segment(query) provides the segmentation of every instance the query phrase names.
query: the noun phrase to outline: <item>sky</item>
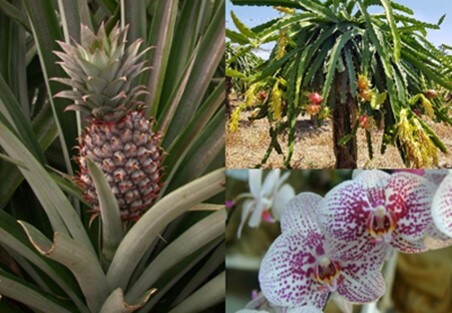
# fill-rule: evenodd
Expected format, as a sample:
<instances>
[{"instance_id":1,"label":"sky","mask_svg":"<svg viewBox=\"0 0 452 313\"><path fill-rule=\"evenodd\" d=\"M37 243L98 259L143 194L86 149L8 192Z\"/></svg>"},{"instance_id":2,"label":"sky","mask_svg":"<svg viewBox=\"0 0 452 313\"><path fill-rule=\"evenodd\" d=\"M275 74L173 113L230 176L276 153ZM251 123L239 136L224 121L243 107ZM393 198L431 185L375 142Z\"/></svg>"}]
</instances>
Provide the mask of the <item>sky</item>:
<instances>
[{"instance_id":1,"label":"sky","mask_svg":"<svg viewBox=\"0 0 452 313\"><path fill-rule=\"evenodd\" d=\"M411 8L414 12L415 19L436 24L442 15L447 14L440 30L429 30L428 39L436 45L445 44L452 46L452 1L448 0L397 0L396 2ZM230 14L231 9L236 14L243 23L250 27L258 25L279 16L279 12L270 7L246 6L235 6L231 4L230 0L226 0L226 27L232 29L236 29L232 21ZM255 52L260 56L266 58L273 44L269 44L262 47L265 49Z\"/></svg>"}]
</instances>

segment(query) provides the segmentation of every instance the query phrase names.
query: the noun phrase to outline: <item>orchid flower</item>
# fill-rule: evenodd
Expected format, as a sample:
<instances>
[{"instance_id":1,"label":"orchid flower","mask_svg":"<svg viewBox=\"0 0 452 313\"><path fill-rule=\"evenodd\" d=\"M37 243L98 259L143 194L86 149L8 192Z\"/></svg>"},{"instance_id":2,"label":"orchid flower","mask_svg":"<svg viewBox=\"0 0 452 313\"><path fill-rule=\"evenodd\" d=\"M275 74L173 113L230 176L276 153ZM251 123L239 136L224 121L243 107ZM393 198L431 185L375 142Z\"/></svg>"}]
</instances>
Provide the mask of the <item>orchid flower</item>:
<instances>
[{"instance_id":1,"label":"orchid flower","mask_svg":"<svg viewBox=\"0 0 452 313\"><path fill-rule=\"evenodd\" d=\"M280 177L280 170L273 170L268 172L263 183L262 182L262 175L263 171L259 169L249 169L249 183L250 193L242 194L237 198L248 198L243 202L242 211L241 222L238 229L237 237L240 237L244 225L249 216L248 226L254 228L259 226L262 220L269 222L274 222L279 219L280 212L287 201L291 199L294 195L294 189L289 185L284 183L290 174L290 172L287 172Z\"/></svg>"},{"instance_id":2,"label":"orchid flower","mask_svg":"<svg viewBox=\"0 0 452 313\"><path fill-rule=\"evenodd\" d=\"M281 218L281 229L282 233L273 243L267 252L261 264L259 275L260 286L265 297L275 305L290 307L314 306L317 310L321 310L326 303L329 293L336 292L348 301L355 303L366 303L375 301L383 295L385 290L384 280L380 272L384 259L384 254L378 249L373 249L359 259L354 260L340 259L341 253L333 241L323 234L317 223L319 206L322 201L321 197L313 193L306 192L300 194L294 198L285 206ZM348 240L348 247L355 245L360 241Z\"/></svg>"},{"instance_id":3,"label":"orchid flower","mask_svg":"<svg viewBox=\"0 0 452 313\"><path fill-rule=\"evenodd\" d=\"M424 244L425 247L431 250L441 249L452 245L452 238L448 236L443 232L438 229L437 224L441 223L447 219L443 219L444 211L442 214L438 214L439 206L435 205L436 209L434 210L432 206L432 214L434 218L438 222L431 222L425 235L423 239L419 240L419 242ZM395 172L405 172L415 174L424 177L432 183L438 188L446 177L450 172L450 170L442 169L431 169L427 170L417 169L401 169L399 170L395 170ZM445 182L443 188L447 188L444 186L451 183ZM355 170L353 175L357 175L359 173L354 173L358 170ZM438 191L434 194L439 194Z\"/></svg>"},{"instance_id":4,"label":"orchid flower","mask_svg":"<svg viewBox=\"0 0 452 313\"><path fill-rule=\"evenodd\" d=\"M319 207L319 224L326 235L334 239L341 253L340 258L358 258L376 247L386 246L388 256L394 248L406 253L422 252L427 250L423 241L426 236L432 221L430 206L435 189L435 185L428 180L418 175L404 172L399 172L391 175L382 171L362 171L355 176L353 180L344 182L334 188L327 194ZM349 246L349 242L360 242L360 244Z\"/></svg>"},{"instance_id":5,"label":"orchid flower","mask_svg":"<svg viewBox=\"0 0 452 313\"><path fill-rule=\"evenodd\" d=\"M443 180L439 186L434 196L432 204L432 214L434 222L439 230L447 236L452 237L452 170L447 175Z\"/></svg>"}]
</instances>

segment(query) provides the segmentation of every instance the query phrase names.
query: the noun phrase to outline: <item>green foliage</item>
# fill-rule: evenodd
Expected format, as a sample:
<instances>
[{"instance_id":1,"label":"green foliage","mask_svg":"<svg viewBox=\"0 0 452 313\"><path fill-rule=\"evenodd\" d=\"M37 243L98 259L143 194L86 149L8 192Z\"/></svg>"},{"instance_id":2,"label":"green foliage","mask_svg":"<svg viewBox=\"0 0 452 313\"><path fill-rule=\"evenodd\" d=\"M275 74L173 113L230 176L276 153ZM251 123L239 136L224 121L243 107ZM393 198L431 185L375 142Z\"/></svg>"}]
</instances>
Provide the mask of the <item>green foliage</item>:
<instances>
[{"instance_id":1,"label":"green foliage","mask_svg":"<svg viewBox=\"0 0 452 313\"><path fill-rule=\"evenodd\" d=\"M223 258L217 257L223 250L224 214L222 193L224 178L224 85L224 0L200 1L195 5L188 1L120 1L104 0L95 2L86 0L36 1L0 1L0 39L2 43L0 58L0 176L4 184L0 184L0 291L2 307L15 311L40 312L156 312L208 310L224 300ZM117 203L102 171L91 161L88 167L100 198L101 215L90 222L90 209L73 177L78 170L75 163L77 135L86 125L84 117L64 110L70 101L53 97L65 87L49 79L53 77L65 77L52 51L60 51L56 41L80 40L80 25L84 24L95 31L104 23L108 33L116 24L129 25L128 44L139 38L144 40L144 48L153 47L144 56L146 66L152 66L151 70L139 74L138 80L147 87L148 94L145 100L147 118L155 120L155 131L159 132L167 155L164 161L165 171L158 199L136 223L122 224ZM212 295L208 298L201 296L207 289Z\"/></svg>"},{"instance_id":2,"label":"green foliage","mask_svg":"<svg viewBox=\"0 0 452 313\"><path fill-rule=\"evenodd\" d=\"M255 73L257 69L264 61L249 49L243 50L239 46L235 45L230 42L227 42L225 52L226 66L226 75L232 78L232 86L237 93L244 93L250 85L248 81L251 76Z\"/></svg>"},{"instance_id":3,"label":"green foliage","mask_svg":"<svg viewBox=\"0 0 452 313\"><path fill-rule=\"evenodd\" d=\"M294 13L285 14L278 18L253 28L253 37L246 38L246 32L242 32L238 48L242 50L273 40L277 42L269 60L263 64L250 80L254 82L282 77L287 81L284 100L287 104L286 117L278 124L272 126L272 131L289 129L289 148L286 158L286 166L290 166L290 162L295 140L294 132L295 122L300 113L305 113L305 100L301 95L310 92L322 92L322 108L334 109L346 103L354 107L353 111L371 116L376 120L378 125L384 125L386 139L382 142L382 151L387 144L397 144L402 158L408 166L417 165L436 166L436 151L430 148L423 161L416 159L418 154L407 154L399 142L407 142L407 138L400 138L401 133L396 131L401 110L405 109L412 110L408 100L415 95L422 94L430 89L442 89L448 91L452 90L452 80L450 75L452 68L450 58L427 40L426 35L428 29L438 29L444 18L443 16L436 25L414 19L412 10L393 1L380 0L360 1L329 1L313 0L309 1L233 0L236 5L284 6L297 9ZM429 116L435 121L451 124L449 113L439 97L431 100L433 114ZM441 151L444 146L432 131L424 127L422 123L419 129L432 144ZM286 53L282 58L277 56L281 48L276 35L283 30L288 39L285 49ZM370 85L369 89L358 89L358 74L368 77ZM372 6L380 6L383 13L370 14L368 8ZM272 140L268 151L279 146ZM369 131L367 142L371 142ZM262 162L266 161L267 153Z\"/></svg>"}]
</instances>

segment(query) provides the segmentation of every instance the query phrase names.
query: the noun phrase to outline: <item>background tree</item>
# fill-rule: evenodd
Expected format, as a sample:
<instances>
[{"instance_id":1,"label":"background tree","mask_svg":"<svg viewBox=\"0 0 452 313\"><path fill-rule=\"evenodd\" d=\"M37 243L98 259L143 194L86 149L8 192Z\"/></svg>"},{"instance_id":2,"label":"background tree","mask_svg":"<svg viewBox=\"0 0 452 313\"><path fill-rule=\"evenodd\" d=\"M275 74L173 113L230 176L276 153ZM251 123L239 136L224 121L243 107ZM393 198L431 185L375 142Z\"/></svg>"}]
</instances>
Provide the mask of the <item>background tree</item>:
<instances>
[{"instance_id":1,"label":"background tree","mask_svg":"<svg viewBox=\"0 0 452 313\"><path fill-rule=\"evenodd\" d=\"M438 29L445 16L436 24L430 24L414 19L412 10L393 1L377 0L322 1L318 0L297 1L293 0L231 0L235 5L264 5L285 7L285 15L250 29L243 24L236 23L239 32L229 33L229 39L242 42L249 40L244 46L254 46L258 43L277 41L269 61L260 72L247 79L251 83L270 78L286 81L284 99L287 106L283 120L273 125L271 132L279 133L289 128L289 149L284 162L289 167L294 147L296 121L299 114L305 111L306 93L315 92L322 96L321 109L331 109L333 122L334 150L337 168L353 168L357 166L357 154L356 133L359 126L366 130L370 159L373 154L369 118L377 125L384 128L384 138L380 147L383 153L388 144L396 145L406 166L427 167L437 165L437 151L446 152L446 148L426 122L426 116L437 122L451 123L449 107L428 91L440 86L449 91L452 87L451 79L443 76L444 71L450 70L451 64L441 57L437 48L426 39L427 29ZM369 6L380 6L383 12L373 14L369 12ZM277 146L273 138L268 153Z\"/></svg>"}]
</instances>

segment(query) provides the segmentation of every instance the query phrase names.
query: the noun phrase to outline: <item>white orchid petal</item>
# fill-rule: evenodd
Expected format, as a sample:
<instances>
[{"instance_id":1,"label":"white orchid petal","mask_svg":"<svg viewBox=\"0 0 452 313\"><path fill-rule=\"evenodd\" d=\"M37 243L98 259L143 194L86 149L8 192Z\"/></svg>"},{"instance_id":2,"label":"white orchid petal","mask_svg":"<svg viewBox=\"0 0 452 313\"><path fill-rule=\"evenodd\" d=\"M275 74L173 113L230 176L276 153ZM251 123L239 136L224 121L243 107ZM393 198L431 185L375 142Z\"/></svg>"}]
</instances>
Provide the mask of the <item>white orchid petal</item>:
<instances>
[{"instance_id":1,"label":"white orchid petal","mask_svg":"<svg viewBox=\"0 0 452 313\"><path fill-rule=\"evenodd\" d=\"M437 228L442 232L448 236L452 238L452 172L450 172L444 179L438 188L434 196L432 204L432 214L434 222Z\"/></svg>"},{"instance_id":2,"label":"white orchid petal","mask_svg":"<svg viewBox=\"0 0 452 313\"><path fill-rule=\"evenodd\" d=\"M281 216L281 229L282 233L293 231L298 231L306 235L309 231L318 230L316 212L318 205L322 199L322 197L314 193L308 192L303 192L291 199L285 206Z\"/></svg>"},{"instance_id":3,"label":"white orchid petal","mask_svg":"<svg viewBox=\"0 0 452 313\"><path fill-rule=\"evenodd\" d=\"M277 192L274 197L272 206L271 208L273 217L277 220L279 220L282 212L286 204L295 196L295 192L292 186L288 185L289 184L284 184Z\"/></svg>"},{"instance_id":4,"label":"white orchid petal","mask_svg":"<svg viewBox=\"0 0 452 313\"><path fill-rule=\"evenodd\" d=\"M262 201L265 199L260 199L261 201L258 201L254 209L248 222L248 226L252 228L255 228L259 226L261 222L262 218L263 211L267 208L267 205L268 201Z\"/></svg>"},{"instance_id":5,"label":"white orchid petal","mask_svg":"<svg viewBox=\"0 0 452 313\"><path fill-rule=\"evenodd\" d=\"M274 193L278 184L279 179L280 175L280 171L281 170L277 169L276 170L272 170L268 172L261 189L261 196L267 196L271 197Z\"/></svg>"},{"instance_id":6,"label":"white orchid petal","mask_svg":"<svg viewBox=\"0 0 452 313\"><path fill-rule=\"evenodd\" d=\"M291 171L285 171L279 179L277 188L279 189L280 188L282 184L284 184L286 180L287 180L291 173Z\"/></svg>"},{"instance_id":7,"label":"white orchid petal","mask_svg":"<svg viewBox=\"0 0 452 313\"><path fill-rule=\"evenodd\" d=\"M243 227L250 213L250 212L255 204L256 203L252 200L245 200L242 206L241 219L238 229L237 234L237 238L240 238Z\"/></svg>"},{"instance_id":8,"label":"white orchid petal","mask_svg":"<svg viewBox=\"0 0 452 313\"><path fill-rule=\"evenodd\" d=\"M254 198L258 199L261 195L262 179L262 172L264 172L260 169L250 169L249 172L248 178L250 191Z\"/></svg>"},{"instance_id":9,"label":"white orchid petal","mask_svg":"<svg viewBox=\"0 0 452 313\"><path fill-rule=\"evenodd\" d=\"M306 305L313 305L317 307L323 307L326 301L328 293L320 291L321 284L315 280L312 274L314 270L315 262L315 258L311 251L315 251L316 247L322 244L323 236L319 233L312 232L308 238L296 232L282 234L275 240L267 252L261 264L259 275L260 286L265 297L273 304L283 306L294 307Z\"/></svg>"}]
</instances>

